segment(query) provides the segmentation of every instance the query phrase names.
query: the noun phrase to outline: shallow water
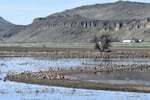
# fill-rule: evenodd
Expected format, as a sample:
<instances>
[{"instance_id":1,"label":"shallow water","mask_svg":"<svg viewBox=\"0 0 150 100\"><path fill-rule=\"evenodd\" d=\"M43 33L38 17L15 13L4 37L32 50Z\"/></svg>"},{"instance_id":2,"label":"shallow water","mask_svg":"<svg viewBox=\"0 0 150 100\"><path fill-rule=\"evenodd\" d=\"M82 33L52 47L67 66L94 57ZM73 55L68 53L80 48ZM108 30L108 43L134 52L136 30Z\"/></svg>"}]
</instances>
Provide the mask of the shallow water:
<instances>
[{"instance_id":1,"label":"shallow water","mask_svg":"<svg viewBox=\"0 0 150 100\"><path fill-rule=\"evenodd\" d=\"M61 87L43 86L20 83L10 82L3 83L5 82L0 82L0 84L2 87L0 89L0 96L1 100L78 100L76 99L81 100L148 100L150 99L150 95L145 93L123 92L108 91L98 90L93 90L79 89L65 88Z\"/></svg>"},{"instance_id":2,"label":"shallow water","mask_svg":"<svg viewBox=\"0 0 150 100\"><path fill-rule=\"evenodd\" d=\"M34 71L32 72L39 71L45 71L49 69L50 68L57 69L59 67L77 67L81 66L84 61L82 58L82 60L74 59L59 59L39 58L22 57L9 57L7 58L0 58L0 78L4 78L9 71L17 73L20 73L26 71Z\"/></svg>"},{"instance_id":3,"label":"shallow water","mask_svg":"<svg viewBox=\"0 0 150 100\"><path fill-rule=\"evenodd\" d=\"M150 76L150 70L148 69L145 71L123 71L125 72L119 71L111 72L107 73L109 72L99 73L100 72L96 73L82 73L74 74L71 76L77 77L79 79L88 81L97 82L103 83L118 84L127 84L136 85L134 84L139 85L145 85L150 86L150 77L147 76Z\"/></svg>"},{"instance_id":4,"label":"shallow water","mask_svg":"<svg viewBox=\"0 0 150 100\"><path fill-rule=\"evenodd\" d=\"M113 58L109 59L108 57L108 59L104 59L100 58L101 59L97 58L99 59L94 59L93 58L92 63L95 63L100 64L98 63L107 64L119 64L126 65L139 64L146 64L150 65L150 59L148 58L146 59L145 57L144 59L140 58L123 58L119 59L121 58L116 59L118 58Z\"/></svg>"},{"instance_id":5,"label":"shallow water","mask_svg":"<svg viewBox=\"0 0 150 100\"><path fill-rule=\"evenodd\" d=\"M108 91L96 90L77 89L67 88L58 87L48 86L44 86L21 83L11 82L8 81L4 82L3 79L9 71L20 73L24 71L35 71L46 70L52 67L52 68L61 67L76 67L84 65L83 64L97 62L93 60L95 59L76 59L78 58L72 59L52 59L54 60L47 58L40 58L18 57L13 57L11 58L8 57L4 58L0 58L0 79L1 77L0 84L0 99L3 100L71 100L69 99L74 100L78 99L81 100L114 100L150 100L150 94L143 93L125 92Z\"/></svg>"}]
</instances>

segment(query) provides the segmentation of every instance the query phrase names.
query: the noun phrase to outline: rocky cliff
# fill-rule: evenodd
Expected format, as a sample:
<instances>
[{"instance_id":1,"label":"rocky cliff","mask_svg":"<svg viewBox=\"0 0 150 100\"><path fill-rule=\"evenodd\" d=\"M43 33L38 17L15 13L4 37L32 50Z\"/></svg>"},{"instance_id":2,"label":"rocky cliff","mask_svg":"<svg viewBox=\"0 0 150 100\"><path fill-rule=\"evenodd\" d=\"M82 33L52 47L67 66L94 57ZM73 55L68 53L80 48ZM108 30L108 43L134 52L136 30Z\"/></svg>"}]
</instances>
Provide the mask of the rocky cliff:
<instances>
[{"instance_id":1,"label":"rocky cliff","mask_svg":"<svg viewBox=\"0 0 150 100\"><path fill-rule=\"evenodd\" d=\"M47 29L51 30L49 29L60 26L66 28L91 28L89 27L94 28L92 27L97 28L98 28L102 30L115 30L124 29L131 30L137 28L137 29L141 28L145 28L150 27L150 16L149 18L141 19L134 19L118 20L95 20L86 18L79 15L60 15L62 16L58 15L59 16L55 15L56 16L50 16L47 18L38 18L34 20L32 25L35 26L40 29L41 27L41 31L43 29Z\"/></svg>"}]
</instances>

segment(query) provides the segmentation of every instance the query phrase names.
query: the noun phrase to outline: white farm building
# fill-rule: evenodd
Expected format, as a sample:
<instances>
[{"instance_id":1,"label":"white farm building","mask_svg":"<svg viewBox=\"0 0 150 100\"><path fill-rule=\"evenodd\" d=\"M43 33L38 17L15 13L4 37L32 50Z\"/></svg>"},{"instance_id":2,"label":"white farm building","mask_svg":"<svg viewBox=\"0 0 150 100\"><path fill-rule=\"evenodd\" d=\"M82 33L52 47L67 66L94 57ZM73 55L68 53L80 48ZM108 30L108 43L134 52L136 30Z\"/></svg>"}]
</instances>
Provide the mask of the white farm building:
<instances>
[{"instance_id":1,"label":"white farm building","mask_svg":"<svg viewBox=\"0 0 150 100\"><path fill-rule=\"evenodd\" d=\"M124 40L121 42L126 43L134 43L136 41L134 40Z\"/></svg>"}]
</instances>

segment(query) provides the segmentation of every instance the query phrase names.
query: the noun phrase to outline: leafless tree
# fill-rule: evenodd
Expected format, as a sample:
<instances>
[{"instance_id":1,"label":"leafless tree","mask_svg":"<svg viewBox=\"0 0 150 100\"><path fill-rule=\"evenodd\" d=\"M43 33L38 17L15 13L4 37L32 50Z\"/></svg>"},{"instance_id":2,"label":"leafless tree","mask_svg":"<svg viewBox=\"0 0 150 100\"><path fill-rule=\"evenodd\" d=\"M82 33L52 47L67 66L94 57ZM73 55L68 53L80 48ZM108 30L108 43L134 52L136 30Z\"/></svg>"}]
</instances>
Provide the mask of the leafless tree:
<instances>
[{"instance_id":1,"label":"leafless tree","mask_svg":"<svg viewBox=\"0 0 150 100\"><path fill-rule=\"evenodd\" d=\"M95 44L95 49L97 49L101 52L110 51L110 47L109 49L111 41L111 36L107 34L102 34L102 35L98 37L98 36L95 35L92 40Z\"/></svg>"}]
</instances>

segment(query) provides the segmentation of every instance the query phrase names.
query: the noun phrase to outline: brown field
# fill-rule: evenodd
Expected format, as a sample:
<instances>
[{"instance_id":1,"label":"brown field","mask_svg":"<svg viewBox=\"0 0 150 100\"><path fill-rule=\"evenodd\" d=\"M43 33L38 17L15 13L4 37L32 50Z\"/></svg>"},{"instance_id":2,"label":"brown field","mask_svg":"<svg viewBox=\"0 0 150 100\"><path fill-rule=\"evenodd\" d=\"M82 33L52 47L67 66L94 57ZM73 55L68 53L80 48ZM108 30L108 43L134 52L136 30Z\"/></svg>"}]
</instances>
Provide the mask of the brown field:
<instances>
[{"instance_id":1,"label":"brown field","mask_svg":"<svg viewBox=\"0 0 150 100\"><path fill-rule=\"evenodd\" d=\"M56 58L142 58L144 57L149 58L150 56L150 48L137 49L137 48L113 48L112 47L111 52L98 52L100 51L93 49L95 48L77 48L79 47L73 48L69 48L71 47L66 48L60 47L61 48L47 47L20 47L16 46L12 47L2 47L1 45L0 50L0 56L4 57L7 56L19 56L23 57L25 56L30 57L37 56L42 56Z\"/></svg>"}]
</instances>

